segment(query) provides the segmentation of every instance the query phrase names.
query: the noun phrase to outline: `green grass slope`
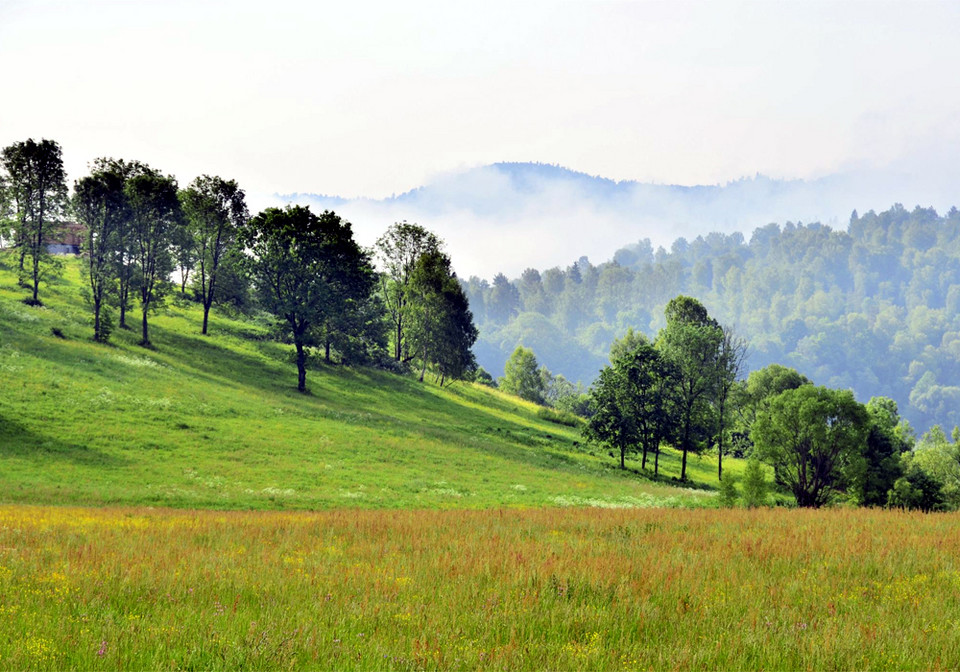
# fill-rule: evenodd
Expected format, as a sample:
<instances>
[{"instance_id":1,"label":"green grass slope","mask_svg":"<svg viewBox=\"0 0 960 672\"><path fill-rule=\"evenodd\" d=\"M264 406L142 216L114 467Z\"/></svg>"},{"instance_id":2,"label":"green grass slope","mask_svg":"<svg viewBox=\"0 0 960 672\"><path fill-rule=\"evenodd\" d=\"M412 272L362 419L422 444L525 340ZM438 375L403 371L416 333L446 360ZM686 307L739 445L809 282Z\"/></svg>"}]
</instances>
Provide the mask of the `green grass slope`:
<instances>
[{"instance_id":1,"label":"green grass slope","mask_svg":"<svg viewBox=\"0 0 960 672\"><path fill-rule=\"evenodd\" d=\"M292 348L270 339L267 325L213 314L210 337L199 335L200 311L196 306L172 301L150 318L154 350L137 347L138 331L115 331L110 346L91 342L91 319L83 297L83 267L78 259L67 260L63 277L42 289L43 308L26 307L8 259L0 258L0 503L117 504L215 508L423 508L564 505L623 506L712 506L713 491L674 487L619 470L612 456L583 446L577 430L537 418L537 407L481 386L459 383L444 388L377 371L313 364L308 374L309 396L296 393ZM716 485L714 459L693 459L688 469L700 486ZM670 452L661 459L666 476L678 473L678 457ZM731 474L741 466L730 459Z\"/></svg>"}]
</instances>

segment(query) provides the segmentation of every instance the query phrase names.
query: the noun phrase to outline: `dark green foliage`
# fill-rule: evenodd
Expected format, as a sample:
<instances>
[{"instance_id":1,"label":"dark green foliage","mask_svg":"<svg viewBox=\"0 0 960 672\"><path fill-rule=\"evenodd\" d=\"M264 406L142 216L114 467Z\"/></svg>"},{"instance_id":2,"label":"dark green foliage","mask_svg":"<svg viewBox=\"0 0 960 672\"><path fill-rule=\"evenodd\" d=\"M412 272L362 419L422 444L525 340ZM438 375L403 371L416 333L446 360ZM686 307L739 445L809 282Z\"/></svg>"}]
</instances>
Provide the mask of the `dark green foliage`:
<instances>
[{"instance_id":1,"label":"dark green foliage","mask_svg":"<svg viewBox=\"0 0 960 672\"><path fill-rule=\"evenodd\" d=\"M758 456L773 466L778 483L788 488L794 495L799 506L808 507L819 507L827 503L833 493L841 487L844 470L860 457L870 429L870 418L865 408L855 400L851 392L806 385L786 391L775 397L767 408L759 414L753 429L753 438Z\"/></svg>"},{"instance_id":2,"label":"dark green foliage","mask_svg":"<svg viewBox=\"0 0 960 672\"><path fill-rule=\"evenodd\" d=\"M414 268L421 256L427 253L440 251L442 243L437 236L418 225L405 222L393 224L378 240L376 244L378 260L382 267L381 286L383 302L392 325L394 353L396 361L409 361L410 357L406 342L406 332L410 309L409 285Z\"/></svg>"},{"instance_id":3,"label":"dark green foliage","mask_svg":"<svg viewBox=\"0 0 960 672\"><path fill-rule=\"evenodd\" d=\"M186 283L188 270L194 263L199 271L196 285L205 311L200 333L207 334L209 313L212 305L217 299L217 289L221 264L233 247L238 232L249 217L244 194L235 181L204 175L197 178L180 194L187 225L181 228L177 253L182 275L182 282ZM239 276L230 279L235 283ZM233 295L238 294L234 287Z\"/></svg>"},{"instance_id":4,"label":"dark green foliage","mask_svg":"<svg viewBox=\"0 0 960 672\"><path fill-rule=\"evenodd\" d=\"M481 367L477 367L474 371L472 377L472 381L486 386L495 388L497 386L494 378L486 370Z\"/></svg>"},{"instance_id":5,"label":"dark green foliage","mask_svg":"<svg viewBox=\"0 0 960 672\"><path fill-rule=\"evenodd\" d=\"M354 241L350 224L329 210L318 216L305 207L289 206L285 209L269 208L250 220L239 232L238 239L250 253L249 266L262 305L286 326L296 348L299 392L306 392L306 364L308 347L317 344L318 331L341 309L345 301L365 301L372 290L374 281L369 254Z\"/></svg>"},{"instance_id":6,"label":"dark green foliage","mask_svg":"<svg viewBox=\"0 0 960 672\"><path fill-rule=\"evenodd\" d=\"M125 176L114 164L102 159L95 162L91 174L76 182L73 199L73 210L78 220L86 229L86 240L84 251L87 257L87 273L90 286L90 295L94 319L94 341L108 342L112 325L106 323L105 307L117 276L116 258L119 254L121 241L118 233L131 215L125 188Z\"/></svg>"},{"instance_id":7,"label":"dark green foliage","mask_svg":"<svg viewBox=\"0 0 960 672\"><path fill-rule=\"evenodd\" d=\"M217 272L217 277L213 295L213 305L243 313L248 313L253 310L255 303L252 295L243 251L234 247L226 251L221 259ZM199 281L196 273L192 286L198 301L202 301L202 288L197 285Z\"/></svg>"},{"instance_id":8,"label":"dark green foliage","mask_svg":"<svg viewBox=\"0 0 960 672\"><path fill-rule=\"evenodd\" d=\"M462 378L477 365L471 349L479 333L474 326L467 298L451 267L451 262L448 256L438 250L424 252L417 260L410 274L407 292L408 312L407 322L409 351L421 362L421 382L429 365L436 367L441 385L448 379L453 380Z\"/></svg>"},{"instance_id":9,"label":"dark green foliage","mask_svg":"<svg viewBox=\"0 0 960 672\"><path fill-rule=\"evenodd\" d=\"M625 458L628 452L642 450L642 468L646 468L648 455L652 453L655 457L655 474L659 469L659 447L662 440L673 441L679 432L679 368L667 357L649 343L639 341L632 351L622 352L610 365L602 369L592 391L591 415L583 434L590 440L613 447L619 451L621 468L625 467Z\"/></svg>"},{"instance_id":10,"label":"dark green foliage","mask_svg":"<svg viewBox=\"0 0 960 672\"><path fill-rule=\"evenodd\" d=\"M730 508L736 505L740 497L739 493L736 486L736 479L728 475L728 477L720 481L718 498L722 507Z\"/></svg>"},{"instance_id":11,"label":"dark green foliage","mask_svg":"<svg viewBox=\"0 0 960 672\"><path fill-rule=\"evenodd\" d=\"M149 347L148 314L163 298L173 266L171 247L173 233L182 225L183 214L178 196L177 184L174 177L162 175L159 171L145 168L127 179L124 188L131 215L130 238L136 285L139 291L142 321L141 344Z\"/></svg>"},{"instance_id":12,"label":"dark green foliage","mask_svg":"<svg viewBox=\"0 0 960 672\"><path fill-rule=\"evenodd\" d=\"M898 204L885 212L865 212L852 219L848 231L815 224L769 224L749 235L713 233L657 251L645 240L617 252L614 260L595 266L580 262L567 268L530 269L512 284L520 290L521 312L501 323L502 313L492 314L487 305L494 287L481 279L471 279L467 288L481 334L477 349L480 364L496 373L518 343L534 348L541 363L572 381L590 382L607 359L611 342L632 327L652 337L664 325L660 317L668 300L681 293L698 298L719 323L733 325L750 344L747 369L759 369L776 362L791 366L807 377L833 388L852 389L859 400L884 395L897 401L902 415L917 427L960 424L960 264L960 210L939 214L928 208L905 209ZM524 325L534 324L549 337L534 343Z\"/></svg>"},{"instance_id":13,"label":"dark green foliage","mask_svg":"<svg viewBox=\"0 0 960 672\"><path fill-rule=\"evenodd\" d=\"M884 506L888 500L888 493L903 474L901 455L912 448L912 443L907 432L908 428L899 418L896 402L886 397L874 397L865 405L870 418L870 428L859 459L851 460L845 471L846 490L853 501L862 506Z\"/></svg>"},{"instance_id":14,"label":"dark green foliage","mask_svg":"<svg viewBox=\"0 0 960 672\"><path fill-rule=\"evenodd\" d=\"M621 468L625 468L625 458L628 452L633 452L640 443L640 436L636 415L633 411L632 405L623 371L610 367L604 367L594 384L592 396L592 414L588 424L583 427L583 434L587 440L613 448L618 451Z\"/></svg>"},{"instance_id":15,"label":"dark green foliage","mask_svg":"<svg viewBox=\"0 0 960 672\"><path fill-rule=\"evenodd\" d=\"M945 504L945 499L942 493L942 483L918 467L914 466L908 469L904 476L897 479L888 493L887 502L890 506L907 509L915 509L927 512L943 509Z\"/></svg>"},{"instance_id":16,"label":"dark green foliage","mask_svg":"<svg viewBox=\"0 0 960 672\"><path fill-rule=\"evenodd\" d=\"M665 311L667 324L658 336L657 347L677 369L676 407L678 428L677 447L683 454L681 480L685 479L688 452L701 453L707 449L717 426L716 409L714 404L717 381L716 373L720 351L724 338L723 330L716 321L709 317L706 308L692 297L678 296L669 302Z\"/></svg>"}]
</instances>

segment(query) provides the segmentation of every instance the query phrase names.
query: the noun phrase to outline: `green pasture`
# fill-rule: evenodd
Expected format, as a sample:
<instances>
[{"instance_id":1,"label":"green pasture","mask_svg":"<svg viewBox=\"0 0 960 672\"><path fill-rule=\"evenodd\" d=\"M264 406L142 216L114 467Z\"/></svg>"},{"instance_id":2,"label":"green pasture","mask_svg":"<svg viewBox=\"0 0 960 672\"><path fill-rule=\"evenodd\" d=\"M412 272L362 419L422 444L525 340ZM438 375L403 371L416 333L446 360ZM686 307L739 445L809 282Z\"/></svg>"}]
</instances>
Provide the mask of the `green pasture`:
<instances>
[{"instance_id":1,"label":"green pasture","mask_svg":"<svg viewBox=\"0 0 960 672\"><path fill-rule=\"evenodd\" d=\"M308 375L309 395L297 394L293 347L277 342L266 319L229 318L214 310L209 337L200 336L200 307L173 295L150 320L153 349L139 347L139 310L128 315L133 331L115 330L109 346L92 342L91 318L83 296L83 268L79 259L67 259L62 277L42 288L43 308L27 307L7 259L0 273L0 501L8 503L109 504L251 509L528 507L548 505L643 506L714 506L716 481L715 457L690 458L691 487L678 488L671 478L679 474L679 456L668 449L661 457L661 479L655 482L640 473L639 461L630 461L624 473L607 452L584 444L577 429L538 418L536 406L481 386L460 382L444 387L378 371L312 363ZM728 458L729 473L736 474L742 466Z\"/></svg>"}]
</instances>

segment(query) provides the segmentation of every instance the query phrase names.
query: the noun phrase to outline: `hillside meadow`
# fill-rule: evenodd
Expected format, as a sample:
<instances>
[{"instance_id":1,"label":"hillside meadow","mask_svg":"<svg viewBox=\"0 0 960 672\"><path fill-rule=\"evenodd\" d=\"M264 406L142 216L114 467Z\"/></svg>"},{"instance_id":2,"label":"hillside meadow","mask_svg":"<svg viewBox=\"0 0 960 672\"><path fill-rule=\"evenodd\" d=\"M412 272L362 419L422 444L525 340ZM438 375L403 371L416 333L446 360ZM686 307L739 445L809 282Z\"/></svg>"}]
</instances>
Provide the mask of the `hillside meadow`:
<instances>
[{"instance_id":1,"label":"hillside meadow","mask_svg":"<svg viewBox=\"0 0 960 672\"><path fill-rule=\"evenodd\" d=\"M614 456L583 443L578 428L548 421L537 407L485 387L460 383L443 387L373 370L312 363L307 379L310 395L297 394L292 348L277 341L268 322L213 313L210 337L200 337L197 306L174 297L151 320L152 350L135 345L138 334L117 329L109 346L93 344L78 260L66 260L65 275L45 289L43 309L25 306L10 269L0 267L0 618L0 669L348 669L633 670L662 669L954 669L960 659L960 539L957 515L863 510L717 509L715 460L708 456L689 461L690 483L677 487L678 458L670 449L661 457L662 479L652 480L632 460L622 472ZM725 475L742 473L743 462L726 459Z\"/></svg>"},{"instance_id":2,"label":"hillside meadow","mask_svg":"<svg viewBox=\"0 0 960 672\"><path fill-rule=\"evenodd\" d=\"M956 516L853 510L634 510L568 509L453 511L228 512L0 506L0 666L6 669L260 669L643 670L647 669L954 670L960 655L960 550Z\"/></svg>"},{"instance_id":3,"label":"hillside meadow","mask_svg":"<svg viewBox=\"0 0 960 672\"><path fill-rule=\"evenodd\" d=\"M297 394L293 346L278 343L267 321L227 318L215 310L211 317L211 336L200 336L200 306L174 296L151 318L152 350L137 346L139 332L116 329L108 346L92 342L91 317L83 299L83 269L79 259L65 259L64 275L43 289L44 308L27 307L10 266L0 271L0 502L246 509L401 508L462 508L591 504L603 506L715 506L715 461L708 457L692 462L693 487L673 488L669 480L680 473L677 455L670 450L661 457L662 482L638 476L639 463L622 473L611 454L583 445L578 428L543 420L536 406L482 386L459 382L443 387L380 371L312 363L307 380L310 395ZM743 467L729 460L731 474ZM129 315L133 327L140 314Z\"/></svg>"}]
</instances>

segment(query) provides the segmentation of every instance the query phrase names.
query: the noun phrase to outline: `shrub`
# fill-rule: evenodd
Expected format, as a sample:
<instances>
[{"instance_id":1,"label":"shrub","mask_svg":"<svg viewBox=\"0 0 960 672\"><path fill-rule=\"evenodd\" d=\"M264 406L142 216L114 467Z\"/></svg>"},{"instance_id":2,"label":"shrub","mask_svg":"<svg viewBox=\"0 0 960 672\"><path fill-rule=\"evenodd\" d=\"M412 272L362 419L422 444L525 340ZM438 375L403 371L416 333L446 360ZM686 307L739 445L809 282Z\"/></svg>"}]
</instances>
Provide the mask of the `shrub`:
<instances>
[{"instance_id":1,"label":"shrub","mask_svg":"<svg viewBox=\"0 0 960 672\"><path fill-rule=\"evenodd\" d=\"M744 473L743 484L743 492L742 497L744 505L749 508L753 508L767 505L767 496L768 488L763 468L759 460L755 457L748 460Z\"/></svg>"},{"instance_id":2,"label":"shrub","mask_svg":"<svg viewBox=\"0 0 960 672\"><path fill-rule=\"evenodd\" d=\"M722 507L731 508L735 506L739 498L739 494L736 485L736 480L732 475L728 475L720 481L719 494L719 500Z\"/></svg>"},{"instance_id":3,"label":"shrub","mask_svg":"<svg viewBox=\"0 0 960 672\"><path fill-rule=\"evenodd\" d=\"M544 407L537 410L537 417L553 423L559 424L571 427L579 427L583 421L579 418L571 413Z\"/></svg>"}]
</instances>

